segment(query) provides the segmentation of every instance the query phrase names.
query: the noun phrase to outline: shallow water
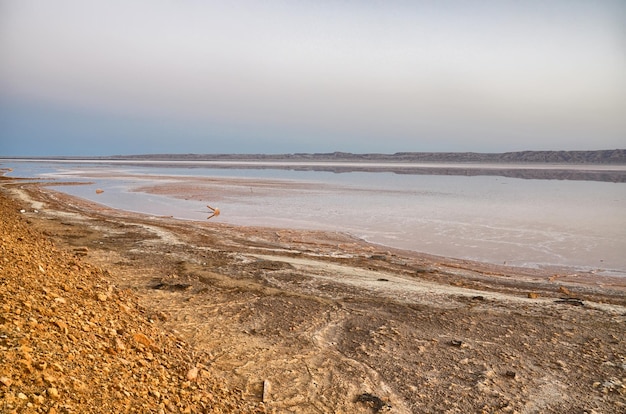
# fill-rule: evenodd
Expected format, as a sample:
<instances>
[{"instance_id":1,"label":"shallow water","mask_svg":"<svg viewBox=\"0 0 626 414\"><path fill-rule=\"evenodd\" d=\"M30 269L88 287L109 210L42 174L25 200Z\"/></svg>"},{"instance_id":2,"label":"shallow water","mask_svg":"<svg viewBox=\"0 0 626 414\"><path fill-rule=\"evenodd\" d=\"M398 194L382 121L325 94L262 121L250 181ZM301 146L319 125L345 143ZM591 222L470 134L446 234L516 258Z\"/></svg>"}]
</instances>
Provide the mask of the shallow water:
<instances>
[{"instance_id":1,"label":"shallow water","mask_svg":"<svg viewBox=\"0 0 626 414\"><path fill-rule=\"evenodd\" d=\"M254 169L250 164L240 169L231 164L227 169L216 166L150 166L63 162L59 163L10 161L2 164L14 168L13 176L32 176L93 183L79 186L58 186L58 190L117 208L157 215L172 215L178 218L204 220L209 214L206 204L221 208L222 215L211 220L235 224L344 231L375 243L438 255L523 266L569 266L626 276L626 183L522 179L497 176L473 176L406 174L386 172L351 172L341 173L276 169ZM151 191L176 194L160 195L147 193L149 186ZM96 195L95 188L103 189L104 193Z\"/></svg>"}]
</instances>

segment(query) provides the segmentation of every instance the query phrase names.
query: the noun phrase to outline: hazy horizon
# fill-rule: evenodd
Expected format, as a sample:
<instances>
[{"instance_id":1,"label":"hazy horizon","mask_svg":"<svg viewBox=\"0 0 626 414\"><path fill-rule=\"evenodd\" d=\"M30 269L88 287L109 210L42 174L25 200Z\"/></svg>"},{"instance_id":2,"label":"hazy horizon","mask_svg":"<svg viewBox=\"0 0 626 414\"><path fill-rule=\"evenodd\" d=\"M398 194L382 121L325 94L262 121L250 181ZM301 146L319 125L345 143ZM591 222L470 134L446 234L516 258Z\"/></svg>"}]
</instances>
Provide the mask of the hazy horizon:
<instances>
[{"instance_id":1,"label":"hazy horizon","mask_svg":"<svg viewBox=\"0 0 626 414\"><path fill-rule=\"evenodd\" d=\"M626 2L606 0L596 1L400 1L289 2L276 0L219 2L185 1L83 1L0 0L0 156L98 156L169 153L318 153L475 152L496 153L527 150L597 150L623 148L626 135Z\"/></svg>"}]
</instances>

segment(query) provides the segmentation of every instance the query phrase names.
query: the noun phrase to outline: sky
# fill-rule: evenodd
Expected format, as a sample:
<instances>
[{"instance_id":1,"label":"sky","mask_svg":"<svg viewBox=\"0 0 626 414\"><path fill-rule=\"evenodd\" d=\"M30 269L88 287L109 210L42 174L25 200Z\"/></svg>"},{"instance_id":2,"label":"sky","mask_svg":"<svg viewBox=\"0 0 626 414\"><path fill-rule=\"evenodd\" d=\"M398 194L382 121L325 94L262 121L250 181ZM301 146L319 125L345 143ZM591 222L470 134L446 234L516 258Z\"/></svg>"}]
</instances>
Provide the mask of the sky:
<instances>
[{"instance_id":1,"label":"sky","mask_svg":"<svg viewBox=\"0 0 626 414\"><path fill-rule=\"evenodd\" d=\"M0 0L0 156L104 155L162 153L245 153L453 151L500 152L523 150L580 150L626 148L626 2L621 0L482 1L320 0L209 1L193 0Z\"/></svg>"}]
</instances>

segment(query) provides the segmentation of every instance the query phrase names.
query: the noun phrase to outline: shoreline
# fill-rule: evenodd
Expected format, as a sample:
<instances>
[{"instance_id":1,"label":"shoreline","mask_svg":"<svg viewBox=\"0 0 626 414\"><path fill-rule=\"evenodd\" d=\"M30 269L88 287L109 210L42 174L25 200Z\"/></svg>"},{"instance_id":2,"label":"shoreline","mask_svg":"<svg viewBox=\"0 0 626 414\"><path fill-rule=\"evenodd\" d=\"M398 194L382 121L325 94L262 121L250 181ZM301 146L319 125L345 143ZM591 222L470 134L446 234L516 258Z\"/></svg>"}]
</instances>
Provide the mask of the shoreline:
<instances>
[{"instance_id":1,"label":"shoreline","mask_svg":"<svg viewBox=\"0 0 626 414\"><path fill-rule=\"evenodd\" d=\"M202 221L165 215L154 215L136 211L118 209L101 204L94 201L71 195L52 189L46 189L54 194L52 198L65 205L71 205L86 213L91 210L115 217L154 220L182 224L188 223L206 227L217 227L245 235L252 233L259 234L287 233L292 234L294 239L305 238L309 235L316 239L333 239L338 237L342 240L347 240L349 245L360 252L374 252L374 256L383 256L390 255L397 256L400 260L409 258L422 262L473 273L497 276L516 277L522 281L527 280L569 283L587 286L607 286L626 291L626 278L621 275L612 274L612 270L607 269L598 271L574 266L557 265L515 266L439 255L395 247L379 243L368 241L361 237L346 232L314 229L292 228L276 226L256 226ZM167 186L157 184L140 188L134 191L144 191L150 194L166 195L177 199L176 192ZM43 187L53 187L59 185L79 185L91 183L55 183L47 182L37 183L36 179L31 184ZM326 252L331 256L351 256L356 253L342 250L341 244L336 252ZM162 187L166 187L166 193L158 190ZM291 238L287 243L297 243ZM626 296L623 303L626 305Z\"/></svg>"},{"instance_id":2,"label":"shoreline","mask_svg":"<svg viewBox=\"0 0 626 414\"><path fill-rule=\"evenodd\" d=\"M265 187L269 184L273 187L283 187L291 190L318 189L325 184L317 184L313 185L300 183L294 184L288 181L284 181L268 179L260 180L255 179L226 177L214 178L199 177L195 176L177 177L178 182L168 183L169 176L149 176L157 181L161 179L166 182L158 182L135 187L130 191L167 197L173 199L206 201L204 187L209 183L239 187L243 184L250 188ZM583 265L549 264L544 263L532 263L525 265L501 266L505 268L536 269L537 271L559 273L570 273L575 274L580 273L589 275L600 274L605 276L626 277L626 268L620 269L601 268L587 264ZM375 240L367 240L366 236L360 236L356 234L344 232L361 240L365 243L378 246L382 249L392 249L430 256L439 260L457 260L498 266L499 262L462 257L456 257L425 252L413 249L390 245ZM236 196L240 195L237 189L227 189L221 188L217 199L227 196ZM282 229L286 227L279 225L267 227ZM293 230L311 230L309 227ZM237 226L248 226L245 224L231 224ZM178 218L184 220L195 220L186 218ZM370 235L371 239L376 239L376 236ZM121 175L121 177L133 177L131 176ZM86 178L91 176L89 174L85 174ZM97 174L91 177L96 178Z\"/></svg>"},{"instance_id":3,"label":"shoreline","mask_svg":"<svg viewBox=\"0 0 626 414\"><path fill-rule=\"evenodd\" d=\"M600 274L608 276L626 277L624 262L615 243L609 245L603 240L604 252L598 247L588 255L584 255L587 241L593 245L596 240L587 240L585 235L601 229L587 229L580 240L573 236L579 233L564 233L559 236L572 239L562 244L557 237L547 241L553 245L542 250L534 249L537 243L541 244L544 240L531 232L528 240L520 239L520 245L507 248L505 243L498 244L498 240L505 236L497 234L490 226L484 226L485 238L471 238L464 240L466 250L456 247L432 229L434 223L427 223L424 229L426 236L431 235L430 243L419 243L419 232L423 230L414 226L410 228L412 236L396 238L392 232L407 230L398 227L398 223L391 219L388 226L371 227L359 232L355 222L345 227L345 231L370 243L391 248L406 249L420 253L431 248L430 254L488 263L540 269L546 272ZM327 183L299 183L273 178L262 179L235 177L206 178L192 175L174 176L129 174L125 172L112 172L107 170L106 174L118 180L145 179L150 178L151 183L136 182L126 195L104 188L107 193L98 196L81 190L72 191L75 195L84 197L95 202L108 198L108 205L126 206L128 212L141 212L140 201L136 193L158 196L146 211L151 211L155 215L171 215L182 220L195 221L205 217L200 210L201 203L218 204L223 200L242 199L254 204L259 194L276 194L278 198L286 190L337 190ZM313 217L287 211L286 215L259 214L272 228L332 229L332 222L324 223ZM257 225L257 211L243 209L235 203L232 207L237 207L239 218L219 217L234 225ZM104 177L99 171L79 174L86 179L96 180ZM512 229L509 235L513 238L524 237L522 227ZM570 249L578 249L581 255L574 255L565 250L568 245ZM319 210L325 206L313 206ZM336 222L336 227L344 224ZM71 176L63 178L72 180Z\"/></svg>"},{"instance_id":4,"label":"shoreline","mask_svg":"<svg viewBox=\"0 0 626 414\"><path fill-rule=\"evenodd\" d=\"M576 275L507 267L425 255L368 244L342 233L232 226L215 222L192 222L118 211L36 185L4 179L2 189L23 206L22 217L63 249L104 270L114 290L130 291L150 316L153 326L184 339L202 358L203 369L232 389L240 389L243 401L260 403L269 411L372 413L374 408L360 397L367 394L391 406L391 412L567 412L578 411L621 412L626 406L626 340L623 329L626 316L626 283L623 278L594 275Z\"/></svg>"}]
</instances>

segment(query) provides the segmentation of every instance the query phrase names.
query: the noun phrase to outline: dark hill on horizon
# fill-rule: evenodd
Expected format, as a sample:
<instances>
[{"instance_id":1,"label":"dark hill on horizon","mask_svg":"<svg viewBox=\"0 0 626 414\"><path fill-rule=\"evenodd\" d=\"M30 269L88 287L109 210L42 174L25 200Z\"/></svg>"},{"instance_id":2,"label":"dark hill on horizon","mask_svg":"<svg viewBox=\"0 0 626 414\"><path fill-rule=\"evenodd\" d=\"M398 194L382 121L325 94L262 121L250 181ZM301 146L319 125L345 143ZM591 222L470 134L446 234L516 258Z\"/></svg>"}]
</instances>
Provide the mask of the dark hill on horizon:
<instances>
[{"instance_id":1,"label":"dark hill on horizon","mask_svg":"<svg viewBox=\"0 0 626 414\"><path fill-rule=\"evenodd\" d=\"M372 153L366 153L362 154L345 152L319 153L267 154L161 154L119 155L108 157L94 157L101 159L134 160L178 160L191 161L228 160L238 161L253 160L280 161L357 161L418 162L447 162L470 163L540 163L563 164L626 164L626 149L615 149L613 150L581 151L528 151L497 153L458 152L400 152L392 154Z\"/></svg>"}]
</instances>

